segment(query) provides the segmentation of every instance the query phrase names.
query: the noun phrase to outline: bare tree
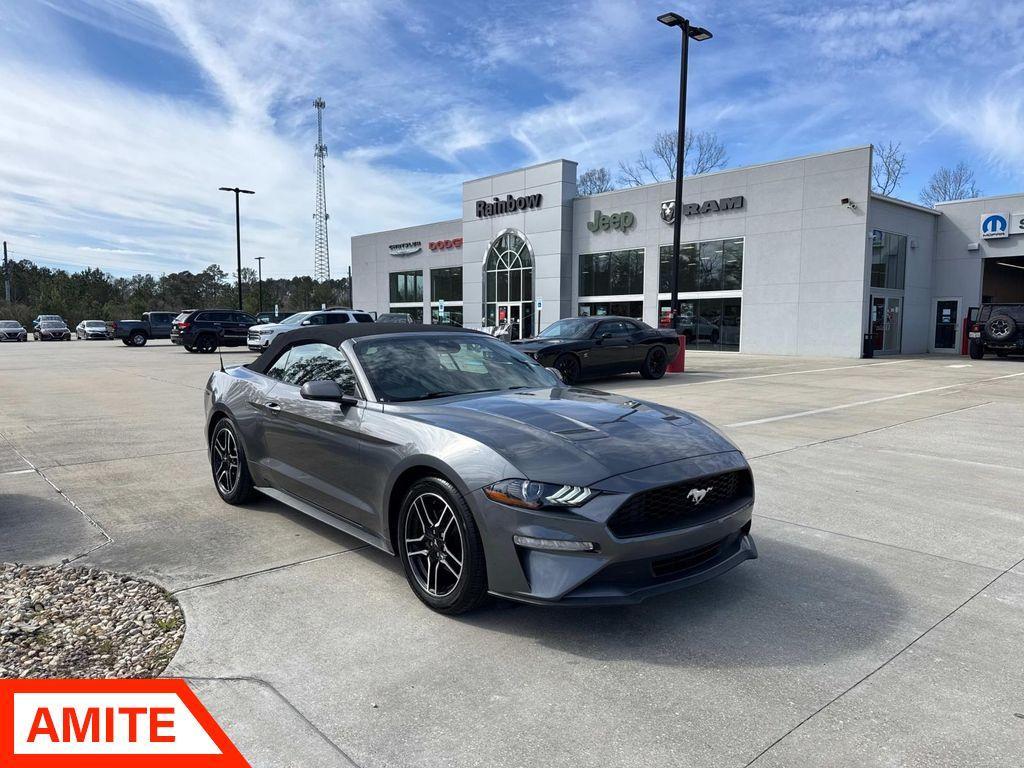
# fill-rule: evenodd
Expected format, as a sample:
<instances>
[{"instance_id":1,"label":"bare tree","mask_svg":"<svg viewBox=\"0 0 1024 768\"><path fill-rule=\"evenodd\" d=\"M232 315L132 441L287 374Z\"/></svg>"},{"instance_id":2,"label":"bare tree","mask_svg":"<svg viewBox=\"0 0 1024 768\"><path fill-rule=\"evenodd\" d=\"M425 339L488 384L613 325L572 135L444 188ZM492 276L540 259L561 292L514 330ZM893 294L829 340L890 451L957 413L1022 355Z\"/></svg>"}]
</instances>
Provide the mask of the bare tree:
<instances>
[{"instance_id":1,"label":"bare tree","mask_svg":"<svg viewBox=\"0 0 1024 768\"><path fill-rule=\"evenodd\" d=\"M601 193L611 191L615 188L610 173L606 167L600 167L587 170L578 176L577 185L577 191L580 196L587 196Z\"/></svg>"},{"instance_id":2,"label":"bare tree","mask_svg":"<svg viewBox=\"0 0 1024 768\"><path fill-rule=\"evenodd\" d=\"M878 194L886 196L892 195L901 183L906 172L906 154L902 149L901 143L889 141L885 144L881 144L874 147L874 158L872 168L873 191Z\"/></svg>"},{"instance_id":3,"label":"bare tree","mask_svg":"<svg viewBox=\"0 0 1024 768\"><path fill-rule=\"evenodd\" d=\"M923 204L933 206L939 202L975 198L981 196L981 191L976 185L974 179L974 172L961 160L953 169L944 166L939 168L932 176L920 194L920 199Z\"/></svg>"},{"instance_id":4,"label":"bare tree","mask_svg":"<svg viewBox=\"0 0 1024 768\"><path fill-rule=\"evenodd\" d=\"M634 163L619 162L619 182L628 186L637 186L648 183L674 179L675 175L678 131L665 131L656 136L651 149L653 156L649 156L642 152ZM685 135L684 144L684 172L688 175L699 175L725 166L728 160L727 153L723 144L716 133L712 131L695 132L688 130Z\"/></svg>"}]
</instances>

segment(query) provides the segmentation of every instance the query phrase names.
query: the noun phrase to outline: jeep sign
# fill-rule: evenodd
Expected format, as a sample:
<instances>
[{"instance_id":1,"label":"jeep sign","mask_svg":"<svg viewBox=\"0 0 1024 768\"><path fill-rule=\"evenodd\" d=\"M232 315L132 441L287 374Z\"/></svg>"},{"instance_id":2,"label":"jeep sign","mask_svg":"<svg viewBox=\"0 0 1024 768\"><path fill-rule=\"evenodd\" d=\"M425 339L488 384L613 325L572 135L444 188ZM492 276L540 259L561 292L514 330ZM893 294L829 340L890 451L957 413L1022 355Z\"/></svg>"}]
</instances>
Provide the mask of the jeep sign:
<instances>
[{"instance_id":1,"label":"jeep sign","mask_svg":"<svg viewBox=\"0 0 1024 768\"><path fill-rule=\"evenodd\" d=\"M745 202L744 196L733 196L716 200L708 200L701 203L683 203L682 208L683 215L687 217L697 215L730 210L736 210L744 208ZM661 202L661 218L667 224L673 224L675 217L675 205L674 200Z\"/></svg>"},{"instance_id":2,"label":"jeep sign","mask_svg":"<svg viewBox=\"0 0 1024 768\"><path fill-rule=\"evenodd\" d=\"M629 211L607 215L602 214L600 210L596 210L594 214L594 220L587 223L587 227L590 232L594 233L611 229L618 230L626 232L636 224L635 214Z\"/></svg>"}]
</instances>

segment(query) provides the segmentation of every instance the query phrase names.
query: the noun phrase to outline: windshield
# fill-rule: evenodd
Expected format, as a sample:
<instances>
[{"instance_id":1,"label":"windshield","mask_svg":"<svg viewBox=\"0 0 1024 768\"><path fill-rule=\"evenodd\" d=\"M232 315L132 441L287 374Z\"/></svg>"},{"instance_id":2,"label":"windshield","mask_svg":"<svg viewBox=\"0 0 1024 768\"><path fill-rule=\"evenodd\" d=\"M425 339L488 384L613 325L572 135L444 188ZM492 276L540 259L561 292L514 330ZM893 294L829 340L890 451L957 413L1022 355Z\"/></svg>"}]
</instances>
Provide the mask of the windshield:
<instances>
[{"instance_id":1,"label":"windshield","mask_svg":"<svg viewBox=\"0 0 1024 768\"><path fill-rule=\"evenodd\" d=\"M20 324L16 321L0 321L0 327L5 328L21 328Z\"/></svg>"},{"instance_id":2,"label":"windshield","mask_svg":"<svg viewBox=\"0 0 1024 768\"><path fill-rule=\"evenodd\" d=\"M593 327L592 323L587 320L578 318L568 318L556 322L549 326L539 334L539 338L560 338L581 339L589 336Z\"/></svg>"},{"instance_id":3,"label":"windshield","mask_svg":"<svg viewBox=\"0 0 1024 768\"><path fill-rule=\"evenodd\" d=\"M281 324L288 325L299 325L304 320L314 314L311 310L306 312L303 312L292 315L281 321Z\"/></svg>"},{"instance_id":4,"label":"windshield","mask_svg":"<svg viewBox=\"0 0 1024 768\"><path fill-rule=\"evenodd\" d=\"M48 328L60 328L65 326L62 322L50 321L45 321L41 323L41 327Z\"/></svg>"},{"instance_id":5,"label":"windshield","mask_svg":"<svg viewBox=\"0 0 1024 768\"><path fill-rule=\"evenodd\" d=\"M395 335L355 343L356 355L373 389L381 400L388 402L412 401L462 394L530 388L549 388L558 384L555 376L533 360L498 341L483 337L464 337L452 334L407 336Z\"/></svg>"},{"instance_id":6,"label":"windshield","mask_svg":"<svg viewBox=\"0 0 1024 768\"><path fill-rule=\"evenodd\" d=\"M85 327L94 327L105 328L105 322L101 321L89 320L91 321L85 321Z\"/></svg>"}]
</instances>

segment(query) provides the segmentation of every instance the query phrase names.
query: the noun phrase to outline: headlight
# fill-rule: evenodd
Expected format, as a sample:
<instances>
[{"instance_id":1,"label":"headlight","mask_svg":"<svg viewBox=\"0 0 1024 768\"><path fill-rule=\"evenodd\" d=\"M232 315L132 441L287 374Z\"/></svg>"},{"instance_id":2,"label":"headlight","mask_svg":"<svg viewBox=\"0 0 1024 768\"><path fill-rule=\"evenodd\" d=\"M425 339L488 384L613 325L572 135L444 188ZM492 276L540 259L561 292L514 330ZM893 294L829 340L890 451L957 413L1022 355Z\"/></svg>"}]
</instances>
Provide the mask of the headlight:
<instances>
[{"instance_id":1,"label":"headlight","mask_svg":"<svg viewBox=\"0 0 1024 768\"><path fill-rule=\"evenodd\" d=\"M515 506L537 509L545 506L564 507L578 507L598 493L586 487L542 483L520 479L510 479L497 482L484 488L485 495L492 500Z\"/></svg>"},{"instance_id":2,"label":"headlight","mask_svg":"<svg viewBox=\"0 0 1024 768\"><path fill-rule=\"evenodd\" d=\"M274 331L272 330L260 330L259 333L261 335L270 335L274 333Z\"/></svg>"}]
</instances>

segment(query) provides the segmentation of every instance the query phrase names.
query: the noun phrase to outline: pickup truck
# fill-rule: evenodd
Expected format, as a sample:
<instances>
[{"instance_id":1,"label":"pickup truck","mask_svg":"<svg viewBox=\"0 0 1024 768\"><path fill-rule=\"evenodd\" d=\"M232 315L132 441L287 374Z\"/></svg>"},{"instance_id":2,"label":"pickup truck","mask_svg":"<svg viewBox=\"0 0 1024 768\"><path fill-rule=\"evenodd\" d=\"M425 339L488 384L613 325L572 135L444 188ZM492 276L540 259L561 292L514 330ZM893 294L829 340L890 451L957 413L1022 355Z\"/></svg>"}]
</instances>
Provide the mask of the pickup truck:
<instances>
[{"instance_id":1,"label":"pickup truck","mask_svg":"<svg viewBox=\"0 0 1024 768\"><path fill-rule=\"evenodd\" d=\"M121 340L125 346L143 346L151 339L170 339L171 324L178 314L174 312L152 311L143 314L141 320L120 320L113 323L113 337Z\"/></svg>"}]
</instances>

